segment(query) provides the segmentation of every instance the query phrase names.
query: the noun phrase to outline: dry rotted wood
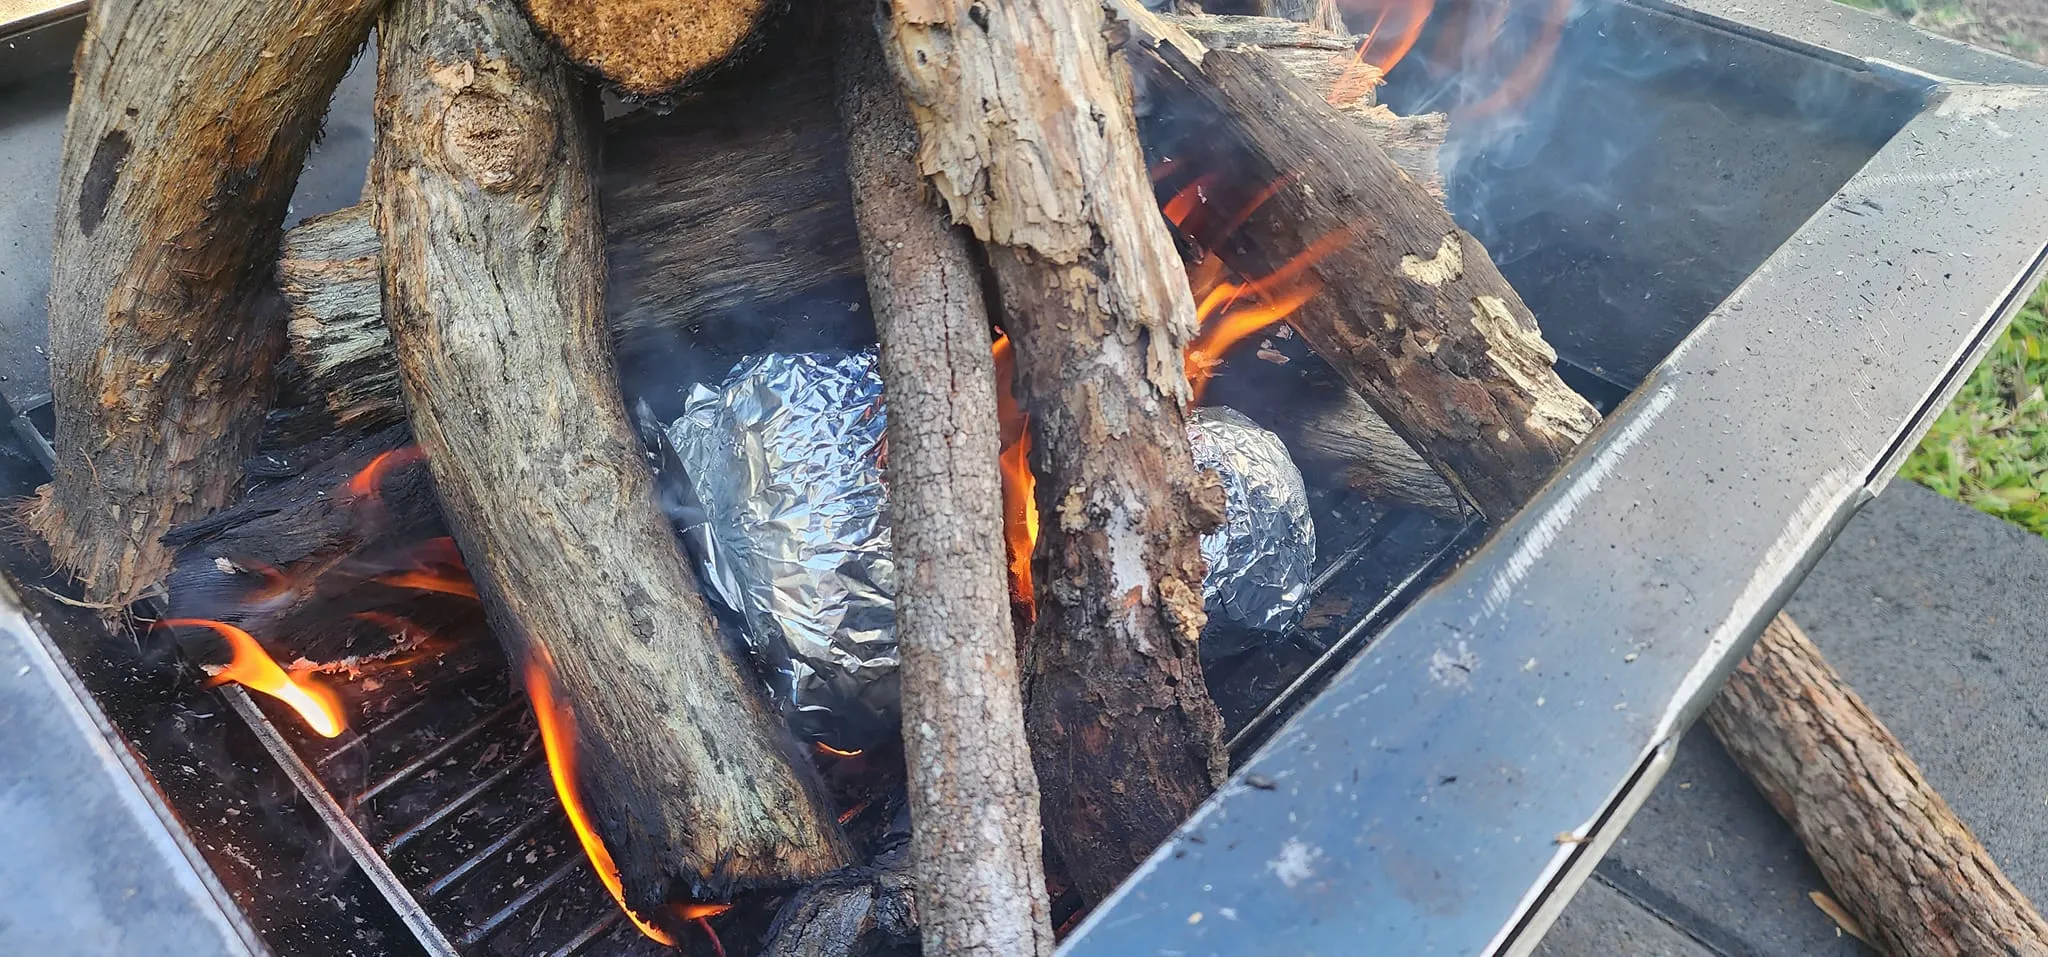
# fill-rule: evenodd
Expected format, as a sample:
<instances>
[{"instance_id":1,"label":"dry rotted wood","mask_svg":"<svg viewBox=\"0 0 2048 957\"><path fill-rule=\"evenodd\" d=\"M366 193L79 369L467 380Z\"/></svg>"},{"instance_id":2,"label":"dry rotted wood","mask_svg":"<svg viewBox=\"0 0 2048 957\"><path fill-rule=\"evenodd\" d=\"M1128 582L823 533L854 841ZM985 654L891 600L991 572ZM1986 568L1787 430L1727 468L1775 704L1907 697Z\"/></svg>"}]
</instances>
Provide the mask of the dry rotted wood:
<instances>
[{"instance_id":1,"label":"dry rotted wood","mask_svg":"<svg viewBox=\"0 0 2048 957\"><path fill-rule=\"evenodd\" d=\"M651 475L620 399L601 307L603 265L594 170L596 100L541 43L509 0L397 0L382 26L375 163L385 300L414 431L494 628L517 663L547 669L554 696L573 709L579 734L580 792L622 875L626 902L652 919L675 891L714 901L741 889L806 881L848 863L849 849L756 683L725 647L655 498Z\"/></svg>"},{"instance_id":2,"label":"dry rotted wood","mask_svg":"<svg viewBox=\"0 0 2048 957\"><path fill-rule=\"evenodd\" d=\"M870 11L855 6L841 20L837 76L853 201L877 331L888 424L891 528L898 571L897 628L915 875L921 895L924 949L929 955L1050 955L1054 945L1041 856L1038 789L1026 740L1020 680L1008 597L991 328L970 237L950 224L916 168L917 134L894 77L883 62Z\"/></svg>"},{"instance_id":3,"label":"dry rotted wood","mask_svg":"<svg viewBox=\"0 0 2048 957\"><path fill-rule=\"evenodd\" d=\"M92 601L125 604L148 590L168 570L170 555L157 539L170 528L228 503L262 424L284 342L281 318L264 293L282 218L328 98L377 15L378 0L349 0L312 4L241 0L194 4L148 0L106 0L92 4L76 65L77 81L64 143L49 303L51 369L56 417L54 479L35 502L28 522L49 542L56 564L79 577Z\"/></svg>"},{"instance_id":4,"label":"dry rotted wood","mask_svg":"<svg viewBox=\"0 0 2048 957\"><path fill-rule=\"evenodd\" d=\"M1171 44L1140 44L1138 54L1155 103L1156 146L1193 171L1222 172L1239 194L1211 201L1218 209L1241 209L1270 184L1280 185L1232 231L1224 214L1192 227L1193 238L1246 276L1265 276L1313 248L1322 254L1305 272L1323 290L1287 320L1409 443L1487 517L1499 519L1518 509L1549 477L1599 420L1593 408L1560 380L1551 366L1556 359L1530 313L1476 240L1455 225L1441 203L1392 163L1376 143L1270 58L1254 50L1213 50L1196 66Z\"/></svg>"},{"instance_id":5,"label":"dry rotted wood","mask_svg":"<svg viewBox=\"0 0 2048 957\"><path fill-rule=\"evenodd\" d=\"M872 334L857 306L862 293L860 253L852 221L826 60L794 61L767 83L712 91L663 116L640 115L611 124L604 149L607 160L599 198L606 220L608 317L622 355L642 355L673 370L677 353L722 360L714 375L751 350L818 348L809 337L836 335L852 343ZM287 233L278 279L290 310L292 350L337 419L359 427L403 419L378 284L378 242L367 204L308 221Z\"/></svg>"},{"instance_id":6,"label":"dry rotted wood","mask_svg":"<svg viewBox=\"0 0 2048 957\"><path fill-rule=\"evenodd\" d=\"M1100 900L1194 809L1226 773L1220 718L1203 684L1195 642L1204 623L1199 535L1220 522L1221 490L1193 468L1182 411L1190 396L1181 361L1195 322L1187 281L1150 191L1133 121L1109 67L1103 9L1084 0L937 0L893 5L883 39L920 133L919 165L952 211L986 245L1016 357L1015 392L1030 418L1040 526L1033 566L1037 607L1025 661L1027 724L1052 841L1084 896Z\"/></svg>"},{"instance_id":7,"label":"dry rotted wood","mask_svg":"<svg viewBox=\"0 0 2048 957\"><path fill-rule=\"evenodd\" d=\"M1781 614L1772 621L1706 713L1706 721L1739 764L1799 836L1839 899L1879 950L1904 957L1972 957L1991 954L2048 956L2048 924L1928 782L1897 740L1821 656L1820 652L1790 618Z\"/></svg>"},{"instance_id":8,"label":"dry rotted wood","mask_svg":"<svg viewBox=\"0 0 2048 957\"><path fill-rule=\"evenodd\" d=\"M778 7L770 0L521 0L534 25L573 61L594 70L626 92L643 95L660 94L676 88L723 62L754 37L765 19Z\"/></svg>"}]
</instances>

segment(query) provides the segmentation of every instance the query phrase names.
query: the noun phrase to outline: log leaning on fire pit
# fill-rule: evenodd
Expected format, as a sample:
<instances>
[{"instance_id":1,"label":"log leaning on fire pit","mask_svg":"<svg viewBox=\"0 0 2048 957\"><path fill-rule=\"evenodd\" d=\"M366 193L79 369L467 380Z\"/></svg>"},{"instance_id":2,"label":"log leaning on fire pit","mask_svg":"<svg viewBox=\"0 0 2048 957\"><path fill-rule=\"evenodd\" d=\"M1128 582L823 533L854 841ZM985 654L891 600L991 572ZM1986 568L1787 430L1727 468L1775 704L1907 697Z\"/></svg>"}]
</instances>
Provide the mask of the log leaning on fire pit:
<instances>
[{"instance_id":1,"label":"log leaning on fire pit","mask_svg":"<svg viewBox=\"0 0 2048 957\"><path fill-rule=\"evenodd\" d=\"M1280 184L1232 230L1207 233L1197 225L1194 238L1245 275L1267 275L1314 248L1322 256L1305 269L1325 290L1287 320L1376 410L1483 514L1497 520L1510 514L1544 483L1599 420L1591 406L1561 381L1551 367L1556 358L1524 305L1476 240L1454 224L1444 207L1390 161L1378 146L1278 64L1254 50L1210 50L1197 66L1174 42L1141 42L1134 47L1155 105L1154 126L1196 116L1188 135L1161 134L1153 143L1195 171L1226 171L1253 190ZM1249 191L1234 202L1252 205Z\"/></svg>"},{"instance_id":2,"label":"log leaning on fire pit","mask_svg":"<svg viewBox=\"0 0 2048 957\"><path fill-rule=\"evenodd\" d=\"M990 6L965 0L893 5L883 42L920 132L919 166L952 212L986 247L1016 356L1014 392L1030 420L1040 528L1033 564L1037 616L1026 644L1026 716L1050 834L1077 887L1089 900L1101 900L1220 783L1226 770L1219 715L1204 686L1195 642L1204 622L1199 534L1221 522L1221 490L1194 469L1182 411L1189 398L1182 353L1194 330L1194 308L1177 254L1150 191L1131 113L1108 63L1103 10L1089 0L1021 0Z\"/></svg>"},{"instance_id":3,"label":"log leaning on fire pit","mask_svg":"<svg viewBox=\"0 0 2048 957\"><path fill-rule=\"evenodd\" d=\"M285 210L326 102L376 15L378 0L342 0L309 4L255 0L185 3L158 0L102 0L92 5L76 64L77 80L64 145L49 303L51 368L56 414L54 481L44 488L28 521L49 543L56 563L82 580L89 599L121 606L139 597L167 571L170 557L158 538L173 525L199 517L229 501L263 422L284 334L276 309L265 303L266 272Z\"/></svg>"},{"instance_id":4,"label":"log leaning on fire pit","mask_svg":"<svg viewBox=\"0 0 2048 957\"><path fill-rule=\"evenodd\" d=\"M385 299L414 432L428 459L448 519L498 634L518 662L542 669L557 698L574 708L582 770L579 787L623 880L625 903L642 917L657 919L676 885L700 899L723 899L735 890L805 881L847 864L849 850L751 678L725 647L656 500L642 449L623 410L601 312L602 260L594 170L596 100L541 43L509 0L397 0L382 27L374 176L383 244L403 254L382 257Z\"/></svg>"},{"instance_id":5,"label":"log leaning on fire pit","mask_svg":"<svg viewBox=\"0 0 2048 957\"><path fill-rule=\"evenodd\" d=\"M1704 715L1708 725L1801 839L1830 885L1876 947L1900 957L1966 957L1989 954L2048 955L2048 925L1924 777L1898 741L1830 667L1815 646L1787 615L1776 616Z\"/></svg>"},{"instance_id":6,"label":"log leaning on fire pit","mask_svg":"<svg viewBox=\"0 0 2048 957\"><path fill-rule=\"evenodd\" d=\"M896 83L884 62L870 11L856 6L839 18L837 81L848 148L848 171L878 336L888 426L891 529L898 576L897 627L913 856L926 954L1050 955L1054 946L1041 852L1039 793L1027 743L1004 548L995 372L981 273L967 235L950 224L916 168L917 134Z\"/></svg>"}]
</instances>

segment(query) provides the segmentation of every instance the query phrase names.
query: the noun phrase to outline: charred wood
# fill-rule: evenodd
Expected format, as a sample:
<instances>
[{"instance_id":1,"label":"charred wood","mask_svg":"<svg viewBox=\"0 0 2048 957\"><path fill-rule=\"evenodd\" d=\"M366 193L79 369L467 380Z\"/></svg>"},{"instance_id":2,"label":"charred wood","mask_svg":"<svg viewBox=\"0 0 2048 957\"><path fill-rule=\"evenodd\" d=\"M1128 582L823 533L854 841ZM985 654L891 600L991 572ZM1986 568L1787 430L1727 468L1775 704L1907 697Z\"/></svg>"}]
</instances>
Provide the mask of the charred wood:
<instances>
[{"instance_id":1,"label":"charred wood","mask_svg":"<svg viewBox=\"0 0 2048 957\"><path fill-rule=\"evenodd\" d=\"M89 600L121 606L139 597L166 574L171 556L158 539L170 528L230 502L239 481L235 468L252 450L271 397L273 367L284 349L282 322L265 286L282 219L328 98L377 15L377 0L305 4L242 0L195 4L141 0L107 0L92 5L76 64L76 89L64 143L49 303L50 342L56 422L54 478L35 501L28 523L48 541L56 565L80 579Z\"/></svg>"},{"instance_id":2,"label":"charred wood","mask_svg":"<svg viewBox=\"0 0 2048 957\"><path fill-rule=\"evenodd\" d=\"M655 499L652 478L620 399L602 310L603 264L594 169L596 100L541 43L510 1L399 0L382 23L374 180L377 185L384 299L412 426L496 635L575 714L582 800L619 869L626 904L644 919L660 920L673 894L718 901L740 890L805 882L844 865L850 854L805 766L744 668L726 648Z\"/></svg>"}]
</instances>

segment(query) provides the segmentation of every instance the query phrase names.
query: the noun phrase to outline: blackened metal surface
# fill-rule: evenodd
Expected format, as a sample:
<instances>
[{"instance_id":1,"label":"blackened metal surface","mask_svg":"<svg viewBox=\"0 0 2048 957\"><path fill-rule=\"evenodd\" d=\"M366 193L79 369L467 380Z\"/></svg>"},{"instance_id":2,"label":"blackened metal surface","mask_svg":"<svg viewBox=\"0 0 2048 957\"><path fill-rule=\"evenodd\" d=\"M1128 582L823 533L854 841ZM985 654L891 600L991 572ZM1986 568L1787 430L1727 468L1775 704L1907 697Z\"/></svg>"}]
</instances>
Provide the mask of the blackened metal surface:
<instances>
[{"instance_id":1,"label":"blackened metal surface","mask_svg":"<svg viewBox=\"0 0 2048 957\"><path fill-rule=\"evenodd\" d=\"M0 584L0 727L0 821L4 821L6 851L0 854L0 952L12 954L92 953L205 957L266 953L264 946L181 831L170 825L172 815L116 733L35 627L9 587Z\"/></svg>"},{"instance_id":2,"label":"blackened metal surface","mask_svg":"<svg viewBox=\"0 0 2048 957\"><path fill-rule=\"evenodd\" d=\"M1333 953L1467 954L1526 951L1661 773L1675 741L1840 525L1887 478L2023 298L2041 268L2048 203L2048 89L1958 86L1934 91L1916 116L1668 357L1538 499L1436 589L1410 606L1071 938L1071 955Z\"/></svg>"}]
</instances>

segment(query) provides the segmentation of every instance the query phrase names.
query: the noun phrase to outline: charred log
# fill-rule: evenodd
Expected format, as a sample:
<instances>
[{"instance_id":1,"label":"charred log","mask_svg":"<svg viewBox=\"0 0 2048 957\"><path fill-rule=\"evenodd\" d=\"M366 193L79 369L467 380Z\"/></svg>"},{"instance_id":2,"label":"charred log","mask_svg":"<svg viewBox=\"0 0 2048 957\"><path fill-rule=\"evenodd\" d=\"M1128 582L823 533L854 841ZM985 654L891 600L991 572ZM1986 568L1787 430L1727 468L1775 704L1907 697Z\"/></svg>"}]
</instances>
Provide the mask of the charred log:
<instances>
[{"instance_id":1,"label":"charred log","mask_svg":"<svg viewBox=\"0 0 2048 957\"><path fill-rule=\"evenodd\" d=\"M1709 726L1774 807L1789 822L1840 900L1875 947L1888 954L1945 957L1990 954L2048 954L2048 924L1928 782L1900 743L1837 674L1790 617L1781 614L1772 621L1704 715Z\"/></svg>"},{"instance_id":2,"label":"charred log","mask_svg":"<svg viewBox=\"0 0 2048 957\"><path fill-rule=\"evenodd\" d=\"M1242 194L1215 203L1221 209L1246 209L1241 226L1225 215L1185 224L1197 241L1245 275L1268 275L1294 260L1323 289L1288 321L1458 491L1491 519L1509 515L1543 484L1599 419L1595 410L1555 375L1553 353L1529 312L1476 240L1455 225L1441 203L1393 164L1371 138L1269 58L1253 50L1210 50L1198 67L1172 42L1139 46L1155 104L1156 146L1193 170L1229 170ZM1176 117L1198 120L1176 131ZM1275 186L1262 203L1255 194Z\"/></svg>"},{"instance_id":3,"label":"charred log","mask_svg":"<svg viewBox=\"0 0 2048 957\"><path fill-rule=\"evenodd\" d=\"M625 903L643 918L657 919L674 891L714 901L741 889L804 882L844 865L850 852L774 715L722 641L656 500L651 476L620 399L602 311L603 266L594 171L596 103L537 38L509 1L399 0L381 27L375 179L381 242L384 298L412 426L491 622L509 652L575 713L582 799L621 874Z\"/></svg>"},{"instance_id":4,"label":"charred log","mask_svg":"<svg viewBox=\"0 0 2048 957\"><path fill-rule=\"evenodd\" d=\"M42 490L28 521L48 541L57 566L79 577L90 600L125 605L156 584L170 567L162 533L228 503L237 489L236 467L252 450L271 396L273 367L283 350L283 327L264 290L282 219L325 104L377 14L377 0L306 4L243 0L199 4L110 0L92 5L76 65L76 90L65 138L49 302L50 342L56 422L54 481Z\"/></svg>"}]
</instances>

